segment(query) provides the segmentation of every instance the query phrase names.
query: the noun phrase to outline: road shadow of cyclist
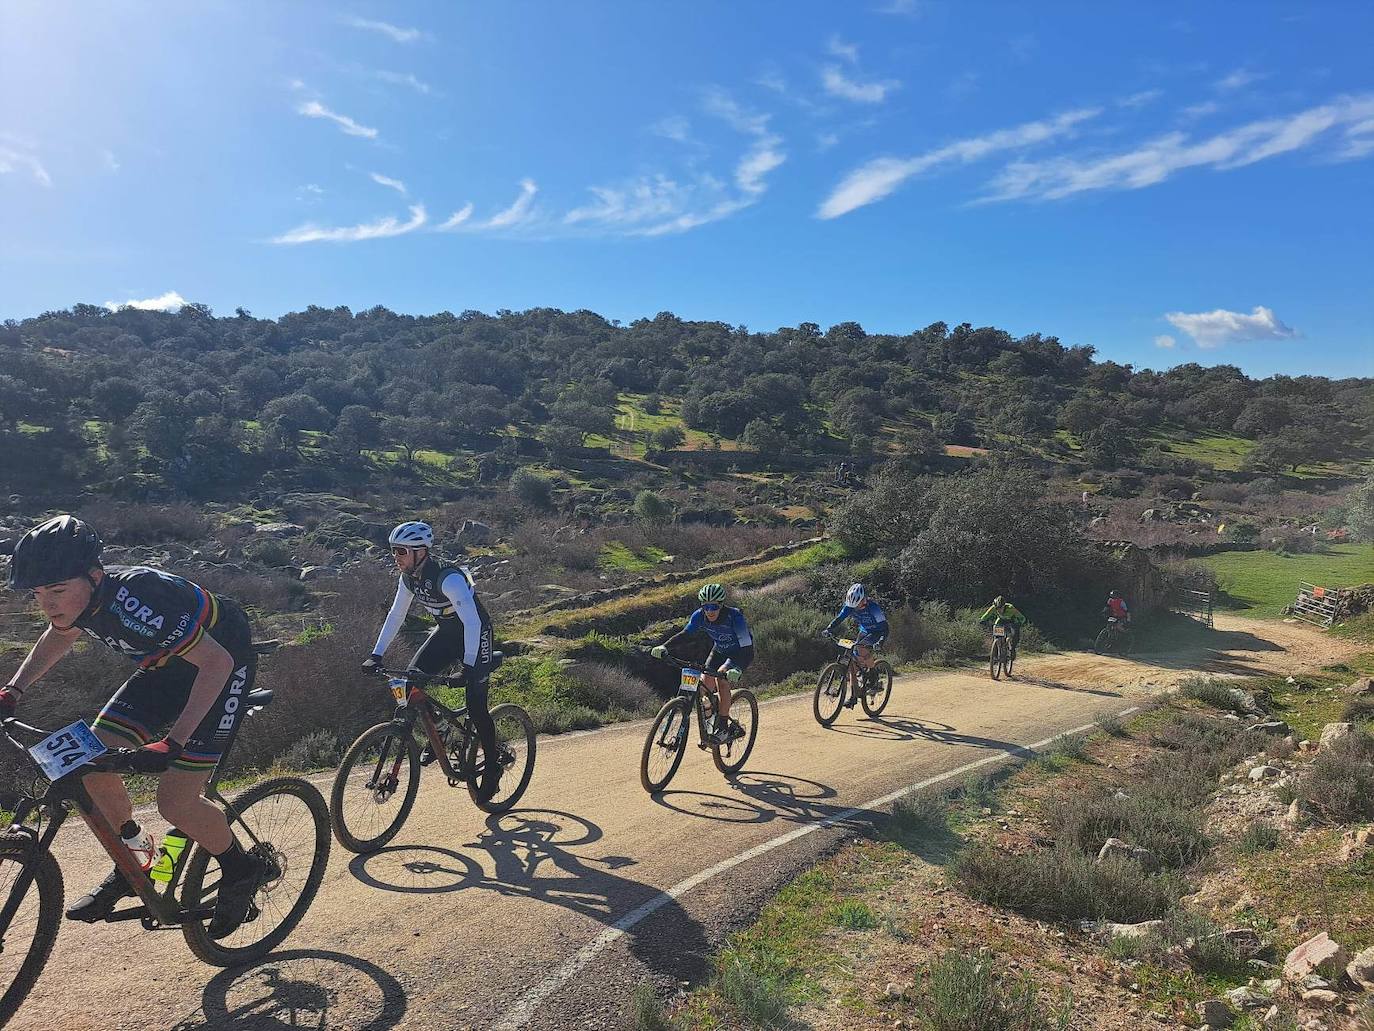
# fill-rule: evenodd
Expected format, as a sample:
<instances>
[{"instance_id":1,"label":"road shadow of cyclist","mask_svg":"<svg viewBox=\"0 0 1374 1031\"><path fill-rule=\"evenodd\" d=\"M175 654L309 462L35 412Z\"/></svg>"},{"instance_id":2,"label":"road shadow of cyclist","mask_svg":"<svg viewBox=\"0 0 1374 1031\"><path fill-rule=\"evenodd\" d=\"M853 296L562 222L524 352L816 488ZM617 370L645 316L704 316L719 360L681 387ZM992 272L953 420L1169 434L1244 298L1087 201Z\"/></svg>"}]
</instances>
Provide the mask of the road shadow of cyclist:
<instances>
[{"instance_id":1,"label":"road shadow of cyclist","mask_svg":"<svg viewBox=\"0 0 1374 1031\"><path fill-rule=\"evenodd\" d=\"M407 996L399 981L380 967L362 958L326 950L302 949L272 954L256 964L221 971L207 984L202 994L202 1010L173 1025L169 1031L190 1031L209 1028L236 1031L272 1031L347 1027L367 1031L386 1031L399 1025L407 1012Z\"/></svg>"}]
</instances>

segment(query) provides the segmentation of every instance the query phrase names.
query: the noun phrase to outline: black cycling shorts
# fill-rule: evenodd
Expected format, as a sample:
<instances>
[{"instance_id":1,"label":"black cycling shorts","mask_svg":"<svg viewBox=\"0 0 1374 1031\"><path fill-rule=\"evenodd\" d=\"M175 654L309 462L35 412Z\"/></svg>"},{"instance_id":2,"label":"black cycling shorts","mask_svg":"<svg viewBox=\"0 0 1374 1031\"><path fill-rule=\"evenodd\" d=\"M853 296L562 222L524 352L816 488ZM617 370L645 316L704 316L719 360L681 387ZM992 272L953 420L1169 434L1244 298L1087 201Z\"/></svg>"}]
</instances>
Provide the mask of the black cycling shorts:
<instances>
[{"instance_id":1,"label":"black cycling shorts","mask_svg":"<svg viewBox=\"0 0 1374 1031\"><path fill-rule=\"evenodd\" d=\"M195 772L208 772L215 767L234 739L244 711L243 697L253 688L256 671L256 656L252 649L252 630L240 606L228 599L220 598L220 616L209 635L230 653L235 666L219 695L186 743L181 756L170 764L174 768ZM140 747L153 740L157 732L171 726L186 708L199 668L177 657L163 666L138 669L105 705L95 719L94 726Z\"/></svg>"},{"instance_id":2,"label":"black cycling shorts","mask_svg":"<svg viewBox=\"0 0 1374 1031\"><path fill-rule=\"evenodd\" d=\"M736 652L724 653L712 648L703 665L703 671L714 675L720 673L727 660L733 667L745 671L754 659L754 645L749 645Z\"/></svg>"},{"instance_id":3,"label":"black cycling shorts","mask_svg":"<svg viewBox=\"0 0 1374 1031\"><path fill-rule=\"evenodd\" d=\"M458 616L440 618L424 640L411 661L410 668L432 675L438 675L455 664L462 664L465 653L465 635L463 623ZM484 623L481 628L477 651L477 659L469 674L472 683L481 683L488 678L493 668L494 645L492 627Z\"/></svg>"}]
</instances>

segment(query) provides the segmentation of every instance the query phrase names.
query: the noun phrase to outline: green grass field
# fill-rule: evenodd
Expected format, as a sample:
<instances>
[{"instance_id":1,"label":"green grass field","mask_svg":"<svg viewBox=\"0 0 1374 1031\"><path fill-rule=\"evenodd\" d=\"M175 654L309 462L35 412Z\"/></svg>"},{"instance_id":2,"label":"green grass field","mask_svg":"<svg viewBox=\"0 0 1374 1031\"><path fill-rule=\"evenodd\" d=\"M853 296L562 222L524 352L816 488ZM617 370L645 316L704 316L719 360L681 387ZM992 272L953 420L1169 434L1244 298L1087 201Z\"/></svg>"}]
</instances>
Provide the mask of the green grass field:
<instances>
[{"instance_id":1,"label":"green grass field","mask_svg":"<svg viewBox=\"0 0 1374 1031\"><path fill-rule=\"evenodd\" d=\"M1337 545L1328 554L1286 555L1265 551L1220 553L1201 560L1216 572L1221 587L1246 615L1268 618L1278 618L1284 606L1291 604L1296 596L1299 580L1327 587L1342 587L1374 582L1374 545Z\"/></svg>"}]
</instances>

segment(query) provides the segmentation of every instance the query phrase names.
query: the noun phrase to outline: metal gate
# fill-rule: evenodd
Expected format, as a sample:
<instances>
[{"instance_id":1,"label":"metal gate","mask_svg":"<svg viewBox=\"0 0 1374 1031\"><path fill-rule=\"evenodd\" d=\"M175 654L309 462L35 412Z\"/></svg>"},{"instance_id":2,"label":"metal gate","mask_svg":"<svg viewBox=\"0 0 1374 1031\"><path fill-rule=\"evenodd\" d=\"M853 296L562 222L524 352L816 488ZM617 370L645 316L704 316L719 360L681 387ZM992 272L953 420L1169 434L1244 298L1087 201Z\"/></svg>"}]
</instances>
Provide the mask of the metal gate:
<instances>
[{"instance_id":1,"label":"metal gate","mask_svg":"<svg viewBox=\"0 0 1374 1031\"><path fill-rule=\"evenodd\" d=\"M1339 590L1324 587L1300 581L1297 597L1292 607L1292 614L1298 618L1323 628L1329 628L1333 623L1339 608Z\"/></svg>"},{"instance_id":2,"label":"metal gate","mask_svg":"<svg viewBox=\"0 0 1374 1031\"><path fill-rule=\"evenodd\" d=\"M1202 623L1209 628L1213 627L1213 609L1214 597L1213 592L1181 588L1175 588L1171 605L1172 609L1188 616Z\"/></svg>"}]
</instances>

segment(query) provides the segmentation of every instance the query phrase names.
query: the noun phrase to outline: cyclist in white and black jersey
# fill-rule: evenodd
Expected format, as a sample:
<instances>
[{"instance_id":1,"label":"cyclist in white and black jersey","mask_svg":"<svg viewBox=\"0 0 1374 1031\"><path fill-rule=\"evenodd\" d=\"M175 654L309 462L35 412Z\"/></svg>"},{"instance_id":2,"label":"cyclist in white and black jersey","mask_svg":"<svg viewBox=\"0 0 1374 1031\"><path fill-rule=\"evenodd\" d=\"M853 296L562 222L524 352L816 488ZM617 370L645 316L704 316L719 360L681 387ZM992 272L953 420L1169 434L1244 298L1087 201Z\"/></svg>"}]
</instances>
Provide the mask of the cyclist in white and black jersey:
<instances>
[{"instance_id":1,"label":"cyclist in white and black jersey","mask_svg":"<svg viewBox=\"0 0 1374 1031\"><path fill-rule=\"evenodd\" d=\"M476 595L472 576L465 567L445 562L433 554L433 530L426 522L408 521L393 528L388 541L400 575L396 595L370 657L362 664L366 670L376 668L399 630L412 604L417 600L437 622L413 657L408 668L437 676L458 661L462 664L466 690L467 706L487 757L497 755L496 730L488 709L489 675L493 667L493 633L490 617ZM500 763L487 762L479 792L485 799L494 796L501 770ZM427 750L423 760L433 761Z\"/></svg>"}]
</instances>

